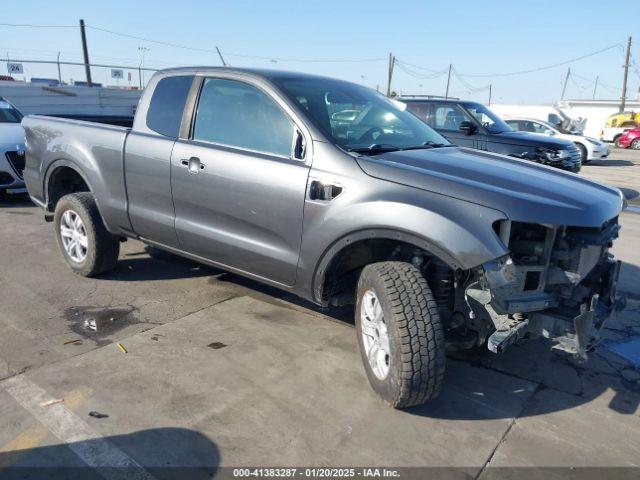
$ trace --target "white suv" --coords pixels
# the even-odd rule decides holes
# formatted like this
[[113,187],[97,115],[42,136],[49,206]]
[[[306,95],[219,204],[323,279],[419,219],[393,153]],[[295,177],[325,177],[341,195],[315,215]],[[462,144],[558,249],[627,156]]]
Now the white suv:
[[0,97],[0,198],[3,197],[8,189],[15,189],[24,188],[23,171],[25,164],[25,159],[24,130],[21,125],[22,115],[11,103]]

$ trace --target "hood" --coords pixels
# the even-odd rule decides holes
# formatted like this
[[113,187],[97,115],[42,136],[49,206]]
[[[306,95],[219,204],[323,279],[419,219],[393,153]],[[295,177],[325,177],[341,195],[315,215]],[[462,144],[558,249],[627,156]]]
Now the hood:
[[514,132],[502,132],[498,134],[494,134],[490,140],[500,143],[515,144],[523,146],[529,146],[561,150],[565,150],[573,147],[573,145],[570,141],[557,138],[553,138],[545,135],[533,133],[513,131]]
[[364,172],[373,177],[441,194],[485,206],[502,212],[510,219],[516,221],[574,226],[599,227],[606,221],[618,215],[623,207],[623,196],[619,190],[583,178],[577,175],[528,161],[500,155],[456,147],[391,152],[371,157],[361,156],[356,159]]
[[0,144],[7,144],[12,146],[19,145],[24,149],[25,135],[24,129],[20,123],[0,123]]

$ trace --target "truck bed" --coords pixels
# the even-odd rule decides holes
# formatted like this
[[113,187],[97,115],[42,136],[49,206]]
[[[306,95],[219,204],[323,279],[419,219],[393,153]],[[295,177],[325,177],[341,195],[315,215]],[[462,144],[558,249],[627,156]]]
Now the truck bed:
[[110,230],[129,227],[126,208],[126,194],[124,176],[124,147],[130,128],[86,121],[45,116],[31,115],[24,118],[22,122],[29,151],[24,172],[24,179],[33,201],[48,209],[48,199],[51,193],[45,191],[44,187],[49,176],[66,167],[74,167],[82,176],[95,193],[106,225]]

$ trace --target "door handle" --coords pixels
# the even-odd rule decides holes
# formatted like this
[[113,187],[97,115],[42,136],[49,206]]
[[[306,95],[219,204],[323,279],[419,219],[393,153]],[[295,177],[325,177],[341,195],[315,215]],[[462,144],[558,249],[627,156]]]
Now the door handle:
[[200,159],[197,157],[191,157],[188,159],[182,159],[181,164],[188,167],[190,173],[197,174],[201,170],[205,170],[205,165],[201,163]]

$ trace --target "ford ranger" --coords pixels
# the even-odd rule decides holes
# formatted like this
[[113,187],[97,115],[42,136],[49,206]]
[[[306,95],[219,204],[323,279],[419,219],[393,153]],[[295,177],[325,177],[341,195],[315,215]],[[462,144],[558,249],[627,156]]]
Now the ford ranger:
[[95,276],[115,267],[121,242],[128,237],[174,253],[276,286],[322,305],[354,305],[356,335],[366,374],[373,389],[392,406],[400,408],[419,404],[435,397],[442,387],[446,350],[485,347],[498,354],[524,336],[548,336],[584,359],[604,321],[621,306],[615,292],[620,265],[608,251],[619,230],[618,217],[624,205],[620,191],[550,167],[507,156],[454,146],[397,102],[359,85],[317,76],[272,71],[225,68],[179,68],[156,73],[142,95],[132,128],[39,116],[25,117],[26,163],[24,178],[31,197],[52,223],[60,250],[71,269],[82,276]]

